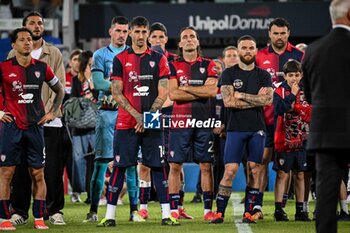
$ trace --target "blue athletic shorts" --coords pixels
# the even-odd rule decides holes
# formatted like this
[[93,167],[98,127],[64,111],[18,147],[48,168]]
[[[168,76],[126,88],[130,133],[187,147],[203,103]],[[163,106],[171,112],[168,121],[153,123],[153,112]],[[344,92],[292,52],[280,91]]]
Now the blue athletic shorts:
[[168,162],[181,163],[194,161],[195,162],[213,162],[213,136],[212,129],[200,129],[192,128],[190,129],[171,129],[169,137],[169,155],[167,159]]
[[240,132],[228,131],[226,141],[224,153],[224,164],[231,163],[241,163],[243,158],[244,146],[247,150],[247,161],[255,162],[260,164],[262,160],[265,142],[265,138],[266,136],[264,131],[261,130],[256,132]]
[[285,172],[294,171],[306,171],[307,169],[307,162],[306,153],[305,149],[300,151],[292,152],[275,152],[275,158],[273,168],[275,170],[281,170]]
[[128,167],[132,166],[137,165],[139,151],[139,147],[141,146],[142,160],[142,164],[149,167],[164,167],[164,157],[162,131],[160,130],[152,130],[148,129],[143,133],[135,133],[135,129],[127,129],[125,130],[116,130],[114,137],[114,166],[121,167]]
[[0,166],[15,166],[21,164],[21,158],[22,154],[25,156],[28,163],[28,166],[36,168],[41,168],[45,166],[45,157],[44,134],[44,127],[41,125],[36,125],[30,126],[28,130],[22,130],[18,128],[15,122],[9,123],[2,123],[0,127]]
[[116,124],[116,120],[118,115],[118,111],[102,110],[98,110],[96,118],[95,136],[96,140],[95,151],[95,160],[109,160],[109,161],[113,160],[113,138]]

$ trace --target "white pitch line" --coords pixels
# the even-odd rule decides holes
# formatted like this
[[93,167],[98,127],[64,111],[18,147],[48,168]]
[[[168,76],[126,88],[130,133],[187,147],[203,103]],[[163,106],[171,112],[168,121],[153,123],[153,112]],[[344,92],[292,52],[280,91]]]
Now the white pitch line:
[[239,194],[233,193],[231,196],[233,206],[233,210],[234,222],[236,227],[238,231],[238,233],[253,233],[250,227],[249,228],[249,224],[243,223],[242,222],[242,218],[244,210],[244,205],[242,204],[240,204],[241,198]]

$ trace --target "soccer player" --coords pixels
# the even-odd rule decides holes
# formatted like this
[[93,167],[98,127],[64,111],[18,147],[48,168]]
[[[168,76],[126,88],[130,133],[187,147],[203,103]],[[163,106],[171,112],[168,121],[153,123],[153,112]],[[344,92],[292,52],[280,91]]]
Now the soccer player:
[[285,80],[281,84],[275,91],[273,100],[274,110],[275,132],[274,137],[275,159],[273,168],[277,171],[277,175],[275,185],[275,210],[274,217],[276,221],[288,221],[288,218],[282,207],[283,189],[288,181],[290,171],[295,172],[296,209],[295,218],[296,221],[310,221],[307,214],[303,209],[304,203],[304,193],[305,189],[304,182],[304,172],[307,168],[306,151],[305,146],[309,129],[309,125],[311,116],[311,106],[305,100],[304,92],[300,88],[299,83],[302,78],[301,65],[298,61],[292,60],[286,63],[283,67],[284,76]]
[[[284,82],[283,66],[288,60],[292,59],[300,62],[303,56],[303,52],[299,50],[287,41],[290,35],[290,24],[283,18],[275,18],[269,25],[268,33],[271,44],[259,51],[256,57],[256,65],[264,69],[270,73],[274,87],[275,89],[283,80]],[[268,163],[271,161],[272,157],[274,142],[274,119],[273,106],[272,104],[264,108],[264,117],[266,125],[266,139],[261,171],[259,193],[257,197],[256,205],[259,210],[254,217],[256,219],[262,219],[263,215],[261,210],[263,202],[263,193],[266,189],[267,181]],[[289,181],[284,189],[284,206],[288,198]]]
[[213,193],[212,152],[212,128],[208,127],[197,127],[188,123],[197,121],[200,123],[212,119],[211,112],[211,103],[210,99],[216,96],[217,90],[217,74],[215,68],[215,64],[212,60],[201,57],[201,53],[199,45],[199,39],[197,33],[193,27],[185,27],[180,30],[178,48],[179,59],[173,62],[171,66],[171,78],[169,84],[169,98],[174,101],[171,123],[168,161],[170,165],[169,180],[169,190],[171,211],[173,217],[178,218],[179,216],[178,208],[180,184],[180,176],[183,162],[191,160],[193,153],[193,160],[200,163],[201,177],[201,184],[203,192],[204,208],[204,220],[210,220],[213,215],[212,209]]
[[268,72],[258,67],[254,64],[257,51],[255,39],[248,35],[238,38],[238,51],[240,59],[239,64],[224,70],[221,76],[221,92],[225,107],[228,112],[228,116],[226,128],[227,134],[224,155],[225,170],[223,178],[220,183],[218,194],[216,199],[217,205],[217,211],[214,219],[210,223],[218,224],[223,223],[225,210],[232,191],[232,181],[235,177],[242,159],[245,145],[247,146],[248,156],[247,158],[249,179],[247,184],[245,198],[245,209],[242,221],[245,223],[255,223],[252,215],[257,211],[253,208],[259,189],[259,174],[265,140],[265,127],[262,107],[272,103],[273,90],[270,76]]
[[[44,134],[43,124],[55,119],[55,112],[60,108],[64,95],[64,90],[62,85],[49,66],[44,62],[32,58],[31,53],[33,46],[32,34],[27,28],[19,28],[14,31],[11,37],[11,42],[16,55],[0,64],[0,85],[2,86],[5,100],[4,111],[0,116],[2,123],[0,131],[0,181],[1,185],[0,192],[0,230],[16,230],[10,221],[11,216],[9,211],[10,197],[10,184],[15,171],[16,166],[21,162],[21,155],[25,156],[25,160],[28,164],[29,171],[33,182],[33,194],[34,200],[33,204],[34,228],[39,229],[48,229],[43,220],[46,207],[46,186],[44,178],[45,155]],[[41,96],[41,87],[45,81],[56,94],[52,107],[46,114]]]
[[[128,19],[122,16],[113,17],[109,31],[109,34],[111,38],[111,43],[106,47],[101,48],[94,53],[93,57],[92,74],[93,83],[95,89],[100,91],[99,96],[99,108],[96,121],[95,135],[96,139],[96,148],[94,170],[91,181],[90,189],[91,195],[91,201],[90,210],[84,222],[95,222],[98,220],[97,215],[98,205],[104,184],[105,176],[108,167],[108,163],[113,160],[113,138],[115,125],[118,114],[118,109],[117,104],[113,99],[111,93],[111,85],[110,76],[112,71],[113,59],[116,55],[126,50],[128,47],[126,43],[129,28],[128,23]],[[130,221],[143,221],[138,214],[137,208],[138,198],[138,182],[136,166],[130,166],[127,170],[127,175],[126,175],[129,198],[130,206]]]
[[147,19],[141,16],[137,16],[131,21],[129,34],[131,38],[132,43],[131,47],[125,50],[116,56],[113,61],[112,84],[112,90],[113,98],[119,103],[119,114],[117,120],[114,138],[114,167],[110,179],[108,187],[107,204],[107,209],[105,217],[98,225],[108,227],[115,226],[115,212],[118,197],[124,182],[124,176],[126,168],[137,164],[139,147],[141,147],[142,157],[142,163],[151,168],[153,175],[153,182],[156,188],[162,211],[162,225],[180,225],[177,221],[170,216],[170,211],[169,202],[167,194],[167,178],[164,166],[162,132],[156,129],[144,129],[143,116],[143,112],[152,112],[156,118],[159,117],[160,111],[167,97],[168,80],[170,71],[167,60],[165,56],[151,49],[147,45],[147,39],[149,35],[149,23]]
[[[45,179],[47,186],[47,193],[46,197],[47,209],[50,223],[56,225],[65,225],[62,210],[64,207],[64,187],[62,178],[67,154],[63,154],[62,145],[64,128],[61,120],[62,114],[59,108],[55,113],[56,118],[44,125],[44,136],[46,152],[46,163],[44,171],[45,175]],[[58,48],[48,43],[43,39],[44,29],[44,20],[40,12],[32,11],[25,16],[22,21],[22,26],[28,29],[32,32],[33,48],[30,55],[34,58],[47,63],[52,69],[54,73],[59,79],[64,88],[65,86],[65,72],[63,62],[63,56]],[[13,195],[11,195],[11,207],[15,210],[10,220],[15,224],[25,224],[28,217],[28,212],[30,205],[32,185],[30,177],[24,163],[21,163],[17,168],[13,180]],[[42,96],[46,113],[51,109],[56,94],[54,93],[45,82],[42,87]],[[16,51],[12,50],[9,53],[8,58],[13,57]]]

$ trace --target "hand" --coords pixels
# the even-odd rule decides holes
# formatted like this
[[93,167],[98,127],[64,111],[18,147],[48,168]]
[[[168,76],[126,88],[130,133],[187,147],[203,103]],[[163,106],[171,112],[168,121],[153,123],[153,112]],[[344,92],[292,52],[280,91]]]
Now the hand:
[[292,95],[293,94],[296,96],[300,88],[298,83],[296,82],[294,82],[291,88]]
[[136,114],[138,114],[135,118],[137,122],[134,128],[135,128],[135,132],[138,133],[142,133],[144,132],[143,121],[143,115],[139,113]]
[[213,131],[214,134],[220,134],[221,132],[221,128],[214,128]]
[[215,79],[207,79],[204,85],[211,85],[215,84]]
[[44,125],[42,124],[48,123],[55,119],[56,117],[53,112],[49,112],[45,114],[40,120],[37,124],[40,125]]
[[9,123],[13,121],[13,119],[10,112],[8,112],[0,111],[0,121],[4,122],[5,123]]
[[263,87],[261,87],[258,93],[258,95],[266,95],[267,91],[267,88]]
[[217,128],[215,128],[213,129],[213,133],[216,134],[220,135],[224,132],[225,126],[224,124],[221,124],[221,126]]
[[243,97],[241,92],[235,91],[234,92],[234,97],[237,99],[242,99]]

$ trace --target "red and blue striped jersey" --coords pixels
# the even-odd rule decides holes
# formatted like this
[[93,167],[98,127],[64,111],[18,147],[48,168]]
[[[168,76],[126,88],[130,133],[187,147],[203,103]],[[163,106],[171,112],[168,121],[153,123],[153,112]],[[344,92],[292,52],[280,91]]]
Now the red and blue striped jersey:
[[[147,111],[149,111],[154,101],[158,95],[158,82],[162,79],[169,79],[170,72],[167,59],[165,56],[149,48],[142,54],[136,54],[131,47],[122,52],[115,57],[113,61],[113,70],[111,78],[113,80],[119,80],[123,82],[123,94],[132,106],[140,113]],[[127,129],[134,128],[136,121],[134,117],[130,115],[127,111],[120,107],[116,125],[116,129]]]
[[10,59],[0,63],[0,81],[4,98],[4,111],[11,113],[18,127],[23,130],[28,129],[28,127],[37,123],[44,115],[45,111],[41,95],[42,83],[46,81],[49,86],[54,86],[59,82],[58,78],[55,76],[50,66],[43,62],[32,58],[31,62],[25,67],[21,66],[16,59],[16,56]]

